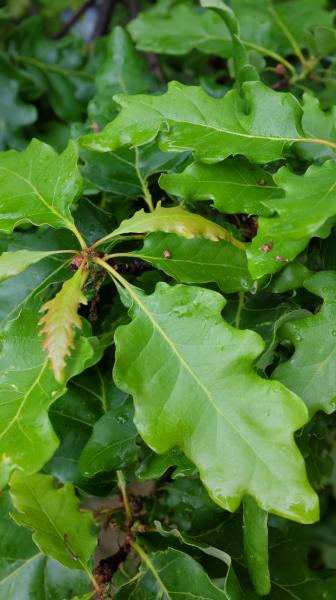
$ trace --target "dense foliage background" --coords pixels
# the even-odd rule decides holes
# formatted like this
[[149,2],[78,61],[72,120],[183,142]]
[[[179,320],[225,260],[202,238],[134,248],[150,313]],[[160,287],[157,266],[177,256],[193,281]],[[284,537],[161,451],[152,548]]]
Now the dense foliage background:
[[336,596],[335,436],[336,360],[336,58],[335,6],[326,0],[204,0],[114,1],[52,0],[8,0],[0,10],[0,388],[0,600],[214,599],[333,600]]

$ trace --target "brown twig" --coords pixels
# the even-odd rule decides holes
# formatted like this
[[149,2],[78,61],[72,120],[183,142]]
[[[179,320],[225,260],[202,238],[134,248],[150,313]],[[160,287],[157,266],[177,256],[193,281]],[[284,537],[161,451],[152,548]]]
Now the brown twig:
[[95,27],[91,37],[92,41],[93,40],[103,35],[108,32],[109,23],[112,13],[114,6],[114,0],[102,0],[101,4],[99,8],[99,13]]
[[73,15],[62,27],[51,39],[57,40],[63,38],[77,22],[84,14],[88,8],[95,5],[96,0],[87,0]]

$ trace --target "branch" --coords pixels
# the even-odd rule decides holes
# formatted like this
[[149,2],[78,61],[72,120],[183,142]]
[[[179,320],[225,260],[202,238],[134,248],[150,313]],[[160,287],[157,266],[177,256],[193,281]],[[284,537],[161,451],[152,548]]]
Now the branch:
[[114,0],[103,0],[99,9],[99,13],[95,27],[91,37],[92,41],[93,40],[107,33],[109,23],[114,5]]
[[57,40],[63,38],[77,22],[84,14],[86,10],[95,4],[97,0],[87,0],[73,15],[63,26],[51,39]]

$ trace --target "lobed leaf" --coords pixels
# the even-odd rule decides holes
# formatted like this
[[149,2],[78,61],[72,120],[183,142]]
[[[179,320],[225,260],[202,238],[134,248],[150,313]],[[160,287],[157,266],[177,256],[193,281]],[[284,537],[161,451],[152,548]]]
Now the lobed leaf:
[[302,401],[278,382],[262,380],[253,370],[252,364],[263,349],[262,339],[252,331],[236,331],[219,316],[225,302],[219,294],[205,289],[178,285],[171,288],[165,284],[159,284],[154,294],[147,296],[127,283],[127,291],[132,302],[130,313],[133,319],[130,324],[119,328],[116,333],[116,361],[114,376],[117,386],[134,396],[136,426],[146,443],[159,454],[175,446],[179,446],[198,468],[201,478],[214,500],[221,506],[231,511],[236,510],[244,494],[252,495],[263,509],[302,522],[313,522],[318,516],[317,500],[307,481],[303,461],[293,439],[293,432],[306,422],[307,414]]
[[70,210],[71,204],[77,199],[81,192],[82,182],[77,166],[77,148],[74,142],[70,141],[63,153],[59,156],[50,146],[34,139],[25,150],[19,153],[13,150],[6,151],[0,154],[0,183],[2,192],[0,202],[0,230],[10,234],[17,225],[28,221],[36,225],[47,224],[56,228],[67,228],[73,231],[74,225]]
[[96,547],[96,537],[92,534],[93,526],[93,518],[91,513],[79,511],[79,501],[71,484],[65,484],[62,488],[56,489],[52,477],[42,474],[28,475],[17,470],[12,476],[10,482],[10,490],[13,503],[17,511],[11,515],[17,524],[34,529],[33,540],[43,553],[71,569],[82,569],[91,557]]
[[57,253],[57,251],[34,251],[23,249],[15,252],[4,252],[0,257],[0,282],[4,281],[9,278],[17,275],[24,271],[32,265],[47,257]]

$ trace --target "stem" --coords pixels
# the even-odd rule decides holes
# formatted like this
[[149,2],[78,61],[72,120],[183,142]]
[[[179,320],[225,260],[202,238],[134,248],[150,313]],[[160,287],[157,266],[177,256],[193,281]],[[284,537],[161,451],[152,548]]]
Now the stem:
[[97,0],[87,0],[73,15],[53,37],[52,39],[58,40],[65,36],[69,31],[73,27],[86,11],[89,8],[95,4]]
[[270,0],[270,5],[268,9],[275,19],[278,25],[290,43],[296,55],[304,68],[306,64],[305,58],[302,52],[298,44],[293,36],[277,12],[272,5],[272,0]]
[[69,223],[69,228],[75,236],[77,239],[80,245],[82,250],[86,248],[87,246],[86,242],[77,228],[73,223]]
[[131,523],[133,518],[132,516],[132,512],[128,497],[126,483],[124,475],[122,471],[123,470],[117,470],[117,478],[118,486],[119,488],[121,493],[124,506],[127,523],[129,524]]
[[147,180],[143,178],[140,168],[140,162],[139,149],[135,147],[135,169],[142,188],[143,193],[143,197],[151,213],[152,212],[154,211],[154,207],[151,194],[149,190]]
[[272,58],[279,63],[283,64],[295,77],[298,74],[292,64],[280,55],[262,46],[260,46],[252,42],[244,41],[246,40],[241,40],[244,46],[246,46],[254,49],[262,53],[263,55],[268,56]]
[[146,565],[153,575],[159,584],[159,585],[166,596],[167,598],[171,597],[169,592],[165,586],[159,575],[158,571],[156,570],[154,566],[145,552],[141,547],[136,541],[133,541],[132,544],[133,547],[139,555],[141,559]]
[[40,61],[34,58],[14,53],[15,60],[19,62],[24,62],[32,65],[44,71],[50,71],[67,76],[74,76],[92,80],[94,79],[94,75],[85,71],[75,70],[69,69],[65,69],[61,67]]
[[239,329],[241,320],[241,315],[244,304],[245,297],[245,293],[243,292],[239,292],[239,298],[237,310],[235,320],[235,326],[238,330]]
[[89,578],[95,590],[95,594],[96,592],[100,597],[101,589],[98,583],[93,574],[85,562],[79,559],[78,560],[78,561],[81,565],[83,569]]
[[312,59],[306,62],[306,66],[302,69],[301,73],[295,75],[290,79],[289,84],[293,84],[306,78],[312,70],[316,67],[319,62],[319,59]]

